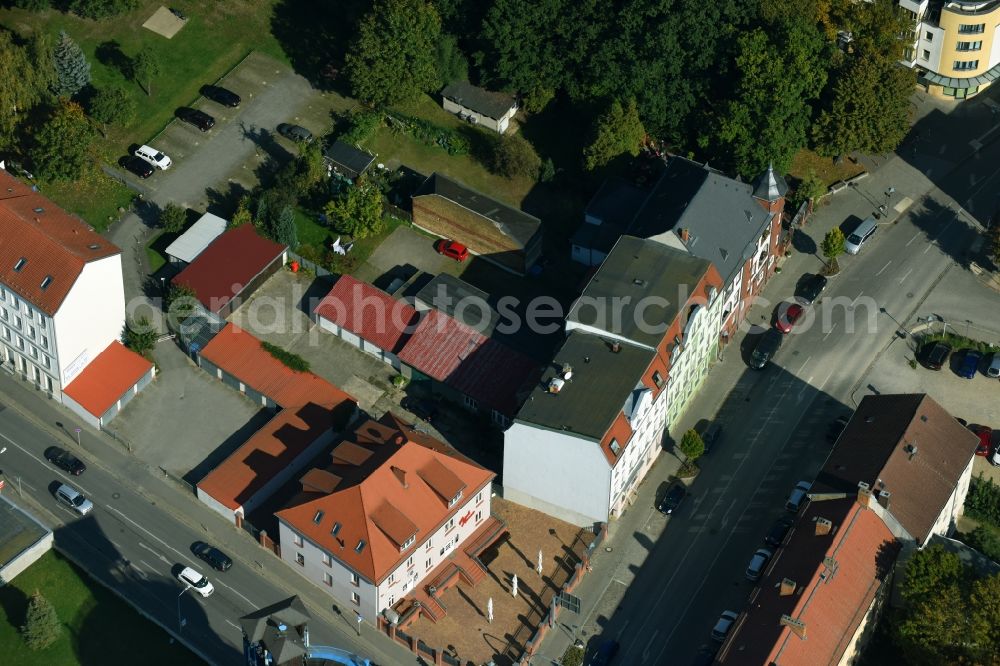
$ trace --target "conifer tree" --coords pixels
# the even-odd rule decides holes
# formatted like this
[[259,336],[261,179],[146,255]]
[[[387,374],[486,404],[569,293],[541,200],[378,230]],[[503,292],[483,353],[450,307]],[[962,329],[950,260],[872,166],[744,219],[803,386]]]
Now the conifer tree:
[[53,91],[57,96],[71,98],[91,82],[91,67],[80,47],[65,31],[60,31],[60,40],[54,51],[54,63],[56,71],[56,76]]

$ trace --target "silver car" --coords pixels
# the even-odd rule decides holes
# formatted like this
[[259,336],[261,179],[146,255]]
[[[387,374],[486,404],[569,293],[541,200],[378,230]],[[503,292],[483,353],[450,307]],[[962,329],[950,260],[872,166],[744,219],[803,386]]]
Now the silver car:
[[66,484],[60,484],[55,493],[57,500],[69,507],[81,516],[87,515],[93,508],[93,503],[87,499],[77,490]]
[[994,352],[989,356],[986,371],[987,376],[994,378],[1000,378],[1000,352]]

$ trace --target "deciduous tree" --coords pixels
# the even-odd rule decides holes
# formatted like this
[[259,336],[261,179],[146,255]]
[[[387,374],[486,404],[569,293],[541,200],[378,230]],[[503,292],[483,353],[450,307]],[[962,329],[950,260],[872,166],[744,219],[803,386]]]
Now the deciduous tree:
[[338,197],[328,202],[323,210],[337,231],[359,239],[379,233],[384,226],[383,213],[383,197],[377,186],[362,175],[356,180],[354,185],[348,188]]
[[679,447],[689,462],[693,463],[704,454],[704,442],[698,432],[693,429],[689,429],[683,435]]
[[131,72],[133,80],[141,86],[149,97],[152,91],[152,80],[161,73],[161,67],[159,58],[155,51],[149,46],[145,46],[138,51],[131,63]]
[[21,634],[27,646],[34,651],[46,648],[59,638],[63,630],[62,624],[53,605],[37,590],[31,597],[29,601],[24,624],[21,628]]
[[63,99],[52,116],[35,136],[35,144],[30,152],[35,169],[40,176],[49,180],[74,180],[79,177],[87,163],[94,132],[78,103]]
[[98,90],[91,99],[89,105],[90,116],[101,125],[101,132],[106,137],[108,124],[116,124],[126,128],[134,122],[137,112],[137,104],[135,99],[123,88],[119,86],[109,86]]
[[969,624],[970,630],[969,644],[974,647],[972,651],[980,663],[990,663],[990,659],[995,659],[1000,653],[1000,574],[996,574],[975,580],[972,584],[968,605],[970,612]]
[[91,81],[91,67],[80,47],[65,31],[60,31],[60,40],[54,49],[53,58],[56,73],[55,84],[53,90],[54,94],[61,97],[73,97]]
[[991,256],[995,264],[1000,268],[1000,209],[996,212],[989,231]]
[[490,167],[492,171],[509,178],[521,176],[533,179],[538,177],[541,161],[534,148],[526,139],[519,134],[505,134],[495,140]]
[[175,283],[170,286],[165,301],[164,306],[168,316],[167,320],[169,325],[173,330],[177,330],[179,326],[199,305],[196,292],[190,286]]
[[239,201],[236,210],[231,217],[228,224],[228,228],[234,228],[249,223],[253,223],[253,217],[250,211],[251,200],[249,196],[242,196]]
[[440,85],[443,86],[453,82],[468,80],[468,61],[459,46],[457,38],[453,35],[441,32],[436,51],[436,63]]
[[51,77],[51,71],[41,69],[46,64],[37,62],[39,55],[30,49],[20,45],[15,42],[13,33],[0,29],[0,70],[0,149],[9,149],[15,144],[18,128],[30,110],[40,102],[46,92],[48,83]]
[[187,212],[185,208],[177,204],[171,202],[166,204],[161,210],[158,217],[158,221],[161,227],[165,232],[172,233],[178,233],[182,231],[187,221]]
[[646,134],[638,112],[635,99],[629,99],[624,107],[618,100],[613,100],[605,112],[597,118],[594,138],[591,144],[584,149],[584,165],[587,170],[593,170],[603,166],[622,154],[638,155],[641,146]]
[[437,45],[440,33],[440,19],[433,5],[425,0],[375,0],[372,9],[362,20],[358,28],[358,35],[345,59],[346,71],[353,95],[363,102],[373,106],[387,105],[416,98],[419,94],[433,90],[438,86]]
[[824,256],[829,260],[831,270],[836,270],[838,266],[837,258],[845,252],[845,238],[843,233],[839,228],[835,227],[827,232],[822,242],[821,247]]
[[900,590],[904,598],[910,603],[916,603],[928,598],[936,596],[942,589],[959,584],[963,575],[962,563],[958,556],[939,545],[933,545],[914,553],[906,567]]
[[966,602],[958,585],[950,584],[934,588],[933,593],[913,604],[907,611],[904,619],[895,626],[895,641],[902,647],[907,663],[920,664],[932,664],[951,663],[969,634],[969,620],[966,608]]
[[122,340],[125,346],[135,352],[144,356],[150,353],[156,345],[159,333],[146,316],[141,316],[135,319],[127,319],[122,335]]
[[70,9],[73,13],[86,18],[97,19],[101,19],[119,15],[125,12],[135,9],[138,5],[138,0],[72,0],[69,4]]

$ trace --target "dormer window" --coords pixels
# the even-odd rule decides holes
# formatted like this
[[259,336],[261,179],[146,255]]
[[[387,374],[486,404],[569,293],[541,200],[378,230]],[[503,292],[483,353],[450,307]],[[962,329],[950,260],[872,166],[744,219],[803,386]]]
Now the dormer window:
[[652,374],[652,379],[654,383],[658,388],[662,388],[664,384],[663,376],[658,371],[654,371],[653,376]]
[[355,548],[355,552],[359,554],[364,550],[366,544],[365,540],[360,540]]
[[610,448],[612,452],[616,457],[620,454],[621,450],[621,446],[616,439],[612,439],[610,443]]
[[340,522],[335,522],[332,527],[331,530],[331,535],[335,537],[339,534],[339,530],[340,531],[342,526]]
[[415,535],[411,535],[400,547],[400,552],[403,552],[413,545],[415,541]]
[[20,272],[23,268],[26,263],[26,258],[22,257],[15,263],[14,269],[15,272]]
[[40,286],[42,290],[45,290],[51,283],[53,278],[49,275],[46,275],[42,282]]
[[449,502],[448,506],[450,508],[456,505],[458,502],[462,497],[462,491],[460,490]]

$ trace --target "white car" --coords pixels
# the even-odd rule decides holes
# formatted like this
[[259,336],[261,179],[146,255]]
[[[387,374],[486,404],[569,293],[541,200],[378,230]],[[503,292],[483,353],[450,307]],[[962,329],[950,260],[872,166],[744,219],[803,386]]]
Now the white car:
[[139,157],[159,169],[164,170],[168,169],[172,164],[172,160],[163,153],[154,148],[147,145],[143,145],[134,151],[135,156]]
[[748,580],[755,581],[759,580],[763,572],[773,555],[773,550],[766,548],[760,548],[755,553],[750,562],[746,571],[746,577]]
[[66,484],[60,484],[55,492],[56,498],[62,503],[69,507],[81,516],[87,515],[93,508],[92,502],[84,497],[79,491]]
[[191,588],[203,597],[209,597],[214,591],[214,587],[208,579],[196,570],[190,567],[185,567],[176,575],[182,583]]
[[800,509],[806,498],[807,494],[811,489],[811,483],[807,481],[799,481],[796,485],[785,504],[787,510],[793,513],[797,513]]
[[988,359],[988,366],[986,370],[987,376],[994,378],[1000,377],[1000,352],[993,352]]
[[728,634],[738,617],[738,613],[727,610],[722,613],[711,633],[711,638],[717,642],[724,642]]

